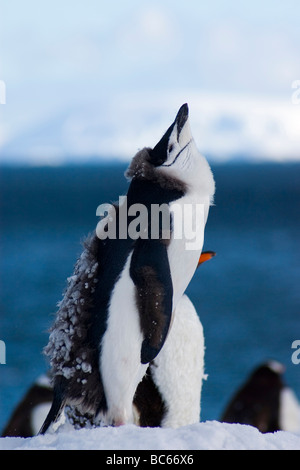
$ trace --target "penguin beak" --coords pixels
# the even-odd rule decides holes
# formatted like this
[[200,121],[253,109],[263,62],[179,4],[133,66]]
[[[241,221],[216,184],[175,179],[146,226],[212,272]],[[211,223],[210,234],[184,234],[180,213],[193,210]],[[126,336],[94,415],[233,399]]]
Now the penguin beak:
[[177,124],[177,135],[179,136],[184,126],[188,119],[189,113],[189,111],[187,103],[184,103],[179,110],[175,119],[175,123]]
[[186,103],[181,106],[181,107],[178,112],[174,122],[174,128],[176,124],[177,134],[177,141],[182,149],[183,148],[192,140],[192,136],[188,118],[189,116],[189,109],[187,104]]
[[155,146],[151,151],[151,163],[155,166],[160,166],[166,161],[168,150],[169,145],[175,145],[179,144],[179,151],[184,149],[188,145],[192,139],[192,136],[188,118],[189,116],[189,111],[188,106],[185,102],[180,108],[173,123],[168,129],[161,139]]
[[205,251],[207,252],[202,252],[199,259],[197,268],[198,266],[199,268],[200,264],[201,264],[208,260],[209,260],[215,256],[216,254],[216,252],[210,251]]

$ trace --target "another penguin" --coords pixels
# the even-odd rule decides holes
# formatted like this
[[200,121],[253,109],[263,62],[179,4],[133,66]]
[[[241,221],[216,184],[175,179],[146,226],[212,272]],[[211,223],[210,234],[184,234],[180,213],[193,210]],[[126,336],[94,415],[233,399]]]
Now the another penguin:
[[[134,424],[144,427],[170,427],[174,428],[199,422],[200,418],[202,385],[205,377],[204,370],[204,354],[205,350],[203,328],[198,315],[190,299],[184,294],[178,303],[174,312],[174,320],[164,346],[156,358],[150,363],[145,375],[137,387],[133,402],[134,416]],[[72,424],[76,428],[96,426],[100,423],[89,415],[82,415],[75,408],[67,407],[65,411],[67,422]],[[201,254],[198,265],[199,266],[217,254],[211,251],[206,251]]]
[[[191,134],[188,119],[188,107],[185,103],[180,109],[173,123],[159,142],[153,149],[145,148],[135,156],[126,174],[131,180],[126,200],[129,209],[139,204],[147,208],[149,215],[154,204],[168,206],[171,232],[167,238],[163,232],[164,228],[159,227],[159,237],[151,238],[121,236],[119,220],[112,220],[109,214],[103,227],[103,236],[112,223],[116,223],[116,238],[107,238],[94,234],[87,240],[85,249],[78,261],[59,309],[45,352],[49,356],[54,380],[54,397],[51,409],[40,432],[45,433],[50,425],[58,419],[65,404],[75,406],[78,411],[101,419],[104,424],[117,425],[134,422],[133,401],[137,386],[143,378],[150,362],[154,360],[165,343],[172,321],[172,315],[195,271],[203,245],[204,229],[215,189],[213,176],[205,158],[199,154]],[[188,205],[191,210],[190,219],[195,222],[193,229],[201,238],[195,249],[187,249],[191,238],[183,231],[183,237],[174,237],[180,228],[173,211],[175,202],[182,212]],[[127,221],[127,228],[134,219],[131,215]],[[121,211],[122,207],[116,207],[116,214]],[[147,223],[151,229],[151,216]],[[198,217],[200,208],[202,217]]]
[[[202,385],[205,378],[204,367],[204,360],[205,344],[202,323],[189,297],[184,294],[176,306],[173,324],[164,346],[158,355],[150,365],[141,383],[138,385],[134,400],[136,412],[136,424],[145,427],[153,426],[170,427],[175,428],[196,423],[200,420]],[[210,251],[201,253],[198,266],[213,257],[217,253]]]
[[13,412],[2,433],[1,437],[16,436],[25,438],[34,436],[40,429],[50,409],[53,398],[53,390],[48,376],[42,375],[29,389],[23,398]]
[[256,368],[245,383],[236,393],[226,408],[221,419],[224,422],[246,424],[254,426],[262,433],[273,432],[281,430],[288,431],[299,431],[300,427],[300,408],[299,403],[294,393],[284,382],[282,376],[285,369],[283,365],[276,361],[269,361]]

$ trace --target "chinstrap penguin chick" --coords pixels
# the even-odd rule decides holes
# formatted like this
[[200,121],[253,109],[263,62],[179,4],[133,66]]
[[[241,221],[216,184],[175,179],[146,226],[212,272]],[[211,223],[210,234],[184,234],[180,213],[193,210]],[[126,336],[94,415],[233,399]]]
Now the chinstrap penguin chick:
[[[52,407],[40,432],[45,433],[50,425],[58,419],[64,406],[71,405],[81,413],[88,413],[108,425],[119,425],[134,422],[133,401],[137,387],[143,378],[148,367],[162,349],[170,329],[173,313],[196,269],[202,249],[205,225],[215,189],[213,177],[207,161],[198,151],[191,134],[188,118],[188,105],[182,105],[175,120],[154,149],[145,148],[135,156],[127,172],[130,182],[126,201],[129,209],[136,204],[141,204],[151,212],[152,204],[168,205],[171,230],[166,240],[160,227],[158,238],[125,238],[118,236],[120,227],[117,220],[117,237],[106,238],[94,233],[87,241],[83,252],[75,267],[57,314],[45,352],[49,356],[53,378],[54,396]],[[173,216],[175,208],[191,207],[190,218],[196,222],[193,228],[198,237],[196,249],[186,249],[190,239],[183,230],[182,238],[175,238],[177,219]],[[103,233],[112,221],[109,217],[103,227]],[[134,218],[130,216],[127,221],[128,226]],[[201,217],[197,216],[201,207]],[[151,226],[151,217],[148,222]]]

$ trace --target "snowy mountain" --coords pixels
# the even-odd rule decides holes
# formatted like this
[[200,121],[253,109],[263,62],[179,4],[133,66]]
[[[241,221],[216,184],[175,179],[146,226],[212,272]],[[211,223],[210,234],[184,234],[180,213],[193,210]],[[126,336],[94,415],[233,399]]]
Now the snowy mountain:
[[173,120],[180,105],[187,101],[190,108],[190,119],[194,137],[200,150],[211,160],[219,162],[241,159],[256,161],[266,160],[283,162],[300,160],[300,105],[293,104],[291,100],[284,100],[231,94],[189,92],[179,91],[163,93],[129,93],[116,95],[113,99],[79,99],[76,105],[65,104],[60,108],[44,114],[36,112],[27,122],[14,127],[7,124],[0,142],[1,162],[16,161],[31,164],[46,164],[55,165],[68,162],[84,162],[92,159],[122,159],[129,160],[139,148],[154,145]]

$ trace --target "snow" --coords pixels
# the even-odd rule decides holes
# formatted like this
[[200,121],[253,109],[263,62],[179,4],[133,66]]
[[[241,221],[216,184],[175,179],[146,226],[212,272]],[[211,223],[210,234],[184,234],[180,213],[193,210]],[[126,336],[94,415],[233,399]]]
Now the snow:
[[134,425],[127,425],[119,427],[103,427],[91,429],[71,430],[60,430],[55,433],[51,433],[30,438],[16,438],[8,437],[0,439],[0,450],[300,450],[300,433],[293,433],[285,431],[263,434],[253,427],[246,425],[222,423],[215,421],[207,421],[175,429],[169,428],[141,428]]

